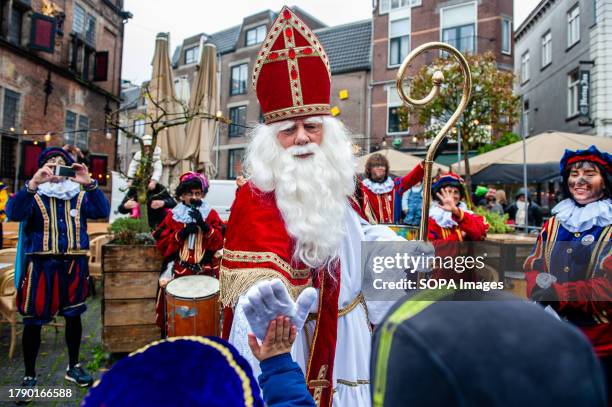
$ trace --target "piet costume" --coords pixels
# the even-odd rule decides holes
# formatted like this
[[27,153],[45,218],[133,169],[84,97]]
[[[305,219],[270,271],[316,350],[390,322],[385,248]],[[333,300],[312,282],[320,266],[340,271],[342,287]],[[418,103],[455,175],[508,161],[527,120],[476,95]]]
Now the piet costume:
[[[316,287],[318,294],[318,312],[313,312],[296,339],[291,353],[304,372],[310,392],[319,406],[337,405],[344,406],[369,405],[369,375],[368,356],[370,351],[371,325],[379,320],[390,305],[384,302],[366,303],[361,292],[361,277],[360,262],[362,241],[401,239],[387,227],[369,224],[360,214],[360,208],[347,197],[346,209],[337,215],[345,221],[345,231],[339,250],[339,260],[315,270],[295,258],[295,240],[290,236],[273,191],[263,192],[251,180],[238,190],[228,223],[220,274],[220,299],[225,307],[224,335],[258,371],[258,364],[252,356],[247,343],[247,333],[261,329],[250,326],[245,315],[246,293],[252,286],[278,278],[294,301],[306,287]],[[329,113],[330,83],[331,78],[328,59],[321,44],[305,23],[285,6],[272,25],[264,41],[253,71],[253,81],[266,123]],[[271,286],[262,289],[272,290]]]
[[[205,201],[198,201],[188,205],[183,202],[177,204],[167,215],[154,233],[158,249],[163,255],[165,259],[164,265],[172,263],[172,278],[190,275],[209,275],[217,277],[217,274],[213,268],[213,256],[215,252],[223,247],[223,222],[219,217],[216,211]],[[176,195],[180,197],[183,192],[188,192],[193,188],[201,189],[206,195],[209,185],[205,176],[194,172],[187,172],[181,176]],[[165,305],[164,300],[163,290],[160,290],[157,303],[157,324],[163,327]]]
[[262,388],[263,400],[258,384],[248,363],[233,346],[219,337],[177,337],[153,343],[133,353],[114,364],[92,388],[83,401],[83,407],[122,406],[185,406],[256,407],[271,406],[314,406],[313,401],[306,388],[303,375],[298,367],[288,354],[279,355],[262,361],[261,365],[263,373],[259,377],[259,384]]
[[432,192],[435,203],[430,207],[428,226],[428,237],[430,241],[454,241],[458,242],[467,241],[479,241],[484,239],[489,226],[483,216],[476,215],[468,209],[464,202],[461,201],[458,206],[460,212],[459,216],[454,215],[450,212],[442,209],[435,200],[436,195],[443,187],[452,186],[458,188],[462,197],[464,196],[464,182],[462,178],[453,172],[439,176],[434,182],[432,186]]
[[[455,173],[447,173],[436,178],[432,186],[433,203],[429,210],[428,229],[428,237],[435,247],[436,255],[443,258],[469,255],[474,252],[470,244],[465,242],[481,241],[485,238],[489,226],[483,217],[475,214],[467,208],[466,204],[462,201],[457,205],[459,216],[443,209],[439,204],[436,198],[436,194],[446,187],[456,187],[460,192],[461,198],[464,198],[464,180]],[[434,267],[431,278],[438,279],[448,279],[468,281],[478,281],[475,269],[458,269],[454,267]]]
[[[359,191],[355,195],[359,205],[370,223],[375,224],[381,223],[396,224],[400,222],[402,211],[401,203],[402,195],[412,187],[422,181],[424,172],[422,163],[415,166],[411,172],[404,176],[393,179],[388,175],[388,160],[379,153],[380,157],[374,156],[369,159],[366,165],[366,178],[358,184]],[[369,175],[370,171],[367,166],[385,165],[386,169],[387,178],[382,182],[373,181]]]
[[610,362],[612,355],[612,328],[609,321],[612,316],[612,262],[610,237],[612,233],[612,201],[610,197],[610,179],[612,171],[612,155],[598,150],[594,145],[588,149],[573,151],[567,149],[561,161],[560,168],[565,190],[569,192],[568,185],[569,168],[576,163],[587,162],[598,166],[605,183],[605,191],[599,200],[583,205],[576,202],[572,196],[562,201],[552,209],[553,215],[544,225],[531,255],[527,259],[524,265],[527,283],[527,294],[531,298],[552,306],[559,315],[576,325],[587,335],[610,375]]
[[[31,191],[27,186],[23,188],[8,202],[6,210],[9,220],[21,222],[15,272],[18,311],[23,315],[24,324],[43,324],[51,321],[56,314],[67,316],[78,316],[86,310],[85,300],[88,295],[88,258],[89,240],[87,232],[87,219],[99,219],[108,217],[110,209],[108,201],[94,179],[90,185],[83,188],[77,182],[67,179],[58,183],[49,182],[39,185],[37,191]],[[42,152],[38,162],[39,168],[52,157],[60,155],[68,166],[74,163],[71,156],[62,148],[47,148]]]

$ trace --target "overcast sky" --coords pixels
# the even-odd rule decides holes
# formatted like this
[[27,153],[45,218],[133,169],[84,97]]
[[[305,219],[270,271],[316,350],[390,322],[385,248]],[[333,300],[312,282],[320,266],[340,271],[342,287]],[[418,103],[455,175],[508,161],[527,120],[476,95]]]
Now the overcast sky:
[[[154,49],[155,37],[158,32],[170,32],[171,52],[185,38],[202,32],[213,33],[241,23],[244,17],[268,9],[276,11],[281,9],[284,4],[297,5],[330,26],[370,18],[372,0],[304,0],[289,2],[285,0],[228,0],[219,2],[196,0],[125,0],[124,8],[133,14],[134,18],[129,20],[125,28],[123,67],[123,78],[139,83],[150,78],[152,57]],[[517,27],[540,0],[514,0],[514,22]]]

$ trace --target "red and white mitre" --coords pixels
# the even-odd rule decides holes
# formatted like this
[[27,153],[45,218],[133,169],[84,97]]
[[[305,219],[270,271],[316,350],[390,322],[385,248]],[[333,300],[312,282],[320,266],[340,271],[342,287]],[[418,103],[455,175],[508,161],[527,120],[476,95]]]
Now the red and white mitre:
[[330,114],[330,97],[331,75],[329,60],[321,43],[311,30],[292,10],[285,6],[275,20],[262,44],[252,75],[252,84],[260,103],[266,124],[298,117]]

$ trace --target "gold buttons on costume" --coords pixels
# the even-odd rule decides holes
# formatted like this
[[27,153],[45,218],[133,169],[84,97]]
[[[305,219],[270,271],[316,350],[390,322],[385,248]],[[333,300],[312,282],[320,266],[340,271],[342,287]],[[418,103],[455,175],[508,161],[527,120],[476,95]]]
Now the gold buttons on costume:
[[573,250],[571,249],[573,248],[568,248],[566,252],[569,254],[571,254]]
[[580,237],[580,233],[579,232],[575,232],[577,233],[574,233],[575,238],[576,237]]
[[570,270],[569,266],[565,266],[563,270],[563,271],[567,273],[567,272],[571,271]]

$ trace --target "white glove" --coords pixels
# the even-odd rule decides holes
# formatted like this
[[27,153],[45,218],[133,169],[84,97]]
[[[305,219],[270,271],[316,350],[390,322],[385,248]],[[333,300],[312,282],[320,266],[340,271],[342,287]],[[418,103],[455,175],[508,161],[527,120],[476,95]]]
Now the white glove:
[[309,287],[302,291],[295,302],[291,298],[284,284],[278,279],[260,282],[250,288],[246,294],[246,300],[244,304],[244,312],[251,329],[257,338],[261,340],[265,337],[269,323],[273,319],[280,315],[289,317],[296,327],[298,332],[302,329],[309,312],[313,306],[317,303],[318,295],[317,291],[313,288]]

